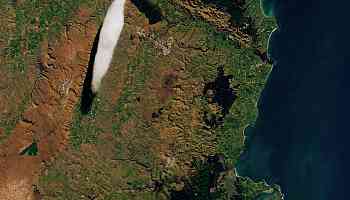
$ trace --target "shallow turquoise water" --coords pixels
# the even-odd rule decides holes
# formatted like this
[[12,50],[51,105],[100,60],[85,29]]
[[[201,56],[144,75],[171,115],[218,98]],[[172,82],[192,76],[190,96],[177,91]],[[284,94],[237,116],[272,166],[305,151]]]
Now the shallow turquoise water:
[[261,0],[261,6],[265,15],[268,16],[272,16],[274,15],[274,11],[273,11],[275,3],[276,3],[276,0]]
[[280,185],[286,200],[350,200],[347,184],[350,179],[350,133],[349,129],[350,101],[350,29],[348,25],[350,17],[350,1],[342,0],[333,0],[332,2],[325,0],[262,0],[262,7],[266,15],[274,15],[279,27],[271,34],[268,49],[269,55],[273,62],[273,67],[258,103],[259,114],[255,123],[247,130],[246,149],[243,153],[237,167],[238,174],[257,180],[265,179],[268,183]]

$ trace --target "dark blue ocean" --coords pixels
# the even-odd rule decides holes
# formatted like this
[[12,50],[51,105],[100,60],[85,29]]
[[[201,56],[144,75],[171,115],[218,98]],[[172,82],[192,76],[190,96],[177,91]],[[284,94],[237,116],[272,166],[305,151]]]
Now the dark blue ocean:
[[270,184],[274,183],[280,185],[286,200],[350,200],[350,186],[348,182],[350,178],[350,27],[350,0],[262,0],[262,7],[267,15],[272,15],[277,19],[278,28],[271,34],[268,48],[270,57],[273,61],[273,68],[258,103],[259,114],[256,122],[246,129],[246,148],[237,167],[239,175],[246,176],[259,180],[264,179]]

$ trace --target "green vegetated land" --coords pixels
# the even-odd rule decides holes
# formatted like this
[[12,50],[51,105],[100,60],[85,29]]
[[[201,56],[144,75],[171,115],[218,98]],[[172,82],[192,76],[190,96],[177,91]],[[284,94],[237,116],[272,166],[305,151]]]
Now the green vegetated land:
[[41,42],[46,39],[54,39],[62,30],[67,22],[73,15],[80,5],[85,4],[94,9],[97,22],[101,22],[105,8],[108,6],[108,2],[98,1],[76,0],[72,1],[68,0],[55,0],[51,1],[41,0],[19,1],[10,1],[0,0],[1,13],[0,22],[2,29],[0,33],[0,68],[2,76],[0,79],[0,100],[4,104],[0,105],[0,109],[5,109],[5,111],[0,113],[0,131],[5,133],[0,135],[0,142],[4,141],[21,118],[21,116],[31,99],[31,91],[33,87],[36,75],[36,68],[38,64],[38,55],[40,51]]
[[[213,26],[203,20],[192,17],[181,8],[171,1],[160,0],[152,2],[158,6],[163,16],[162,20],[146,30],[143,23],[149,16],[136,10],[134,17],[127,17],[126,24],[113,60],[112,66],[102,85],[101,91],[93,102],[91,112],[81,113],[81,104],[77,106],[71,129],[69,150],[60,154],[56,160],[49,164],[37,187],[45,199],[126,199],[170,199],[174,200],[187,199],[191,200],[232,199],[252,200],[259,199],[281,199],[276,187],[269,187],[261,182],[254,182],[246,178],[236,177],[233,170],[243,146],[243,130],[250,123],[254,122],[257,114],[256,103],[271,68],[270,64],[262,61],[260,51],[266,47],[268,36],[275,25],[274,20],[263,16],[258,1],[249,1],[229,14],[236,16],[231,20],[240,20],[235,24],[252,37],[249,47],[241,47],[239,39],[228,33],[220,32]],[[20,75],[38,52],[40,43],[45,38],[56,37],[79,6],[88,6],[96,10],[96,24],[101,24],[102,17],[108,5],[108,1],[58,1],[54,0],[46,1],[25,1],[14,10],[7,1],[2,3],[13,16],[15,28],[1,34],[1,39],[7,41],[5,51],[1,52],[7,59],[6,69]],[[231,4],[217,1],[202,1],[203,5],[220,8],[226,7]]]

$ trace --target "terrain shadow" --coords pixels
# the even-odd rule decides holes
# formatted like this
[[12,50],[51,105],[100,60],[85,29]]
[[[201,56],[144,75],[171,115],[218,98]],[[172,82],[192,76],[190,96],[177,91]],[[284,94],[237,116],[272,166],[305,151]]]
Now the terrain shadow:
[[154,3],[153,3],[149,0],[131,0],[132,3],[138,8],[140,12],[144,13],[147,18],[149,19],[149,23],[152,24],[154,24],[162,20],[162,16],[163,17],[159,7]]
[[202,1],[206,4],[213,5],[219,9],[229,14],[231,17],[229,21],[232,27],[237,27],[243,32],[249,35],[255,40],[257,37],[257,32],[256,25],[254,19],[255,18],[249,17],[246,13],[247,8],[252,2],[253,1],[241,0],[204,0]]
[[217,70],[217,76],[213,82],[210,82],[206,84],[203,91],[203,95],[208,97],[209,104],[210,103],[215,103],[222,108],[221,112],[221,116],[217,117],[218,116],[208,116],[207,117],[208,113],[205,113],[204,120],[207,125],[211,127],[215,127],[223,123],[225,115],[227,115],[235,100],[237,96],[236,95],[233,88],[231,88],[230,84],[230,80],[234,77],[231,75],[225,75],[224,70],[224,69],[221,65]]
[[220,9],[230,14],[231,16],[231,20],[230,18],[231,23],[237,24],[241,22],[244,17],[243,15],[244,11],[244,7],[246,3],[246,1],[244,0],[203,0],[204,3],[214,5]]
[[81,98],[80,110],[82,114],[88,114],[91,110],[92,104],[95,97],[95,95],[92,91],[91,88],[91,84],[93,72],[93,67],[96,53],[97,53],[98,44],[101,27],[100,27],[98,31],[94,40],[90,55],[88,66],[88,68],[84,82],[83,87]]
[[[219,189],[224,177],[228,171],[233,170],[233,167],[225,163],[224,155],[220,154],[216,154],[214,155],[210,155],[205,161],[199,160],[194,160],[192,164],[195,170],[195,174],[183,180],[184,186],[182,190],[172,190],[170,193],[170,200],[209,200],[220,199],[223,197],[223,193]],[[238,200],[241,199],[237,192],[238,187],[235,187],[237,179],[233,177],[232,182],[233,192],[228,195],[232,198],[234,198]]]

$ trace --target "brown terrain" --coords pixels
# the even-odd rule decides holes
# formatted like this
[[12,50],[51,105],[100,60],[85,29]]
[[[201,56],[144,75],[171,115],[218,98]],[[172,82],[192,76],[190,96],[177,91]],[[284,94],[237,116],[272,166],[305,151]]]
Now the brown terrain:
[[[215,7],[205,6],[201,0],[175,0],[174,2],[191,14],[204,20],[216,26],[218,30],[223,31],[229,32],[232,38],[239,39],[240,45],[244,46],[248,46],[252,44],[251,42],[252,40],[251,36],[243,31],[231,21],[231,16],[226,12]],[[238,2],[241,0],[235,0],[232,2]]]
[[[153,24],[132,2],[128,1],[126,9],[126,23],[109,72],[102,83],[102,89],[92,104],[92,109],[86,114],[81,113],[83,88],[86,84],[88,69],[91,64],[91,54],[100,23],[96,18],[96,14],[89,6],[81,6],[57,38],[45,39],[40,45],[40,54],[37,59],[31,60],[25,75],[20,76],[3,70],[0,79],[0,116],[6,124],[13,124],[13,130],[6,130],[0,127],[0,199],[8,200],[71,199],[170,199],[169,192],[159,188],[158,183],[169,184],[177,191],[185,190],[185,182],[182,177],[193,175],[193,160],[202,160],[216,153],[218,140],[213,127],[204,120],[205,113],[219,114],[222,108],[217,103],[203,103],[204,91],[207,83],[213,81],[217,75],[216,66],[227,64],[229,52],[224,50],[210,49],[209,45],[203,43],[204,37],[201,28],[193,27],[181,31],[171,23],[158,22]],[[233,25],[227,13],[215,7],[205,6],[199,1],[186,1],[174,0],[173,4],[182,9],[191,16],[198,17],[215,26],[217,30],[229,33],[231,39],[237,41],[241,47],[247,48],[254,45],[251,36]],[[38,152],[36,156],[23,155],[24,151],[33,144],[37,145]],[[208,58],[202,67],[193,63],[196,58]],[[264,55],[264,51],[260,48],[258,52]],[[1,48],[5,45],[0,39]],[[206,69],[207,65],[215,68]],[[160,193],[153,195],[159,189]],[[203,69],[211,72],[206,73]]]
[[[91,11],[82,8],[77,13],[75,18],[70,24],[66,26],[66,30],[57,41],[48,42],[44,42],[42,46],[42,53],[39,64],[42,66],[42,71],[35,81],[32,93],[32,101],[26,110],[23,115],[23,119],[17,123],[11,134],[1,146],[0,150],[1,160],[1,178],[7,180],[0,180],[2,184],[0,192],[0,196],[5,199],[33,199],[32,188],[37,182],[37,178],[44,163],[48,161],[57,153],[65,149],[68,141],[69,130],[72,119],[74,106],[78,102],[87,68],[92,42],[97,32],[96,25],[89,21],[91,15]],[[27,158],[19,155],[22,150],[31,145],[36,140],[40,150],[39,157]]]

